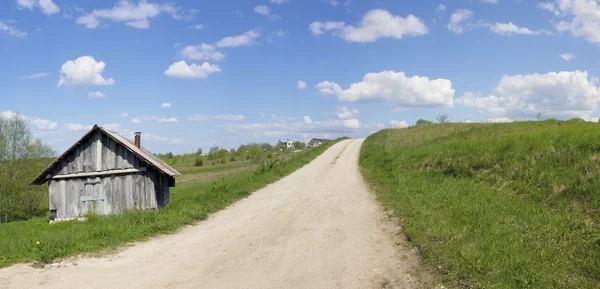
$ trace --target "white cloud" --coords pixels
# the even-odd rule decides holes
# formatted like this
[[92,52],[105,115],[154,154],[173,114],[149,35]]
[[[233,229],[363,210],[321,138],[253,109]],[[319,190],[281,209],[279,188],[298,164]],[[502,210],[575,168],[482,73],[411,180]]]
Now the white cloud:
[[457,10],[451,15],[449,25],[448,23],[447,27],[450,31],[455,33],[457,34],[461,34],[463,33],[465,29],[463,26],[465,22],[466,22],[472,17],[473,13],[471,10],[465,9],[460,9],[458,10]]
[[242,121],[246,119],[247,118],[243,115],[225,114],[218,114],[213,117],[214,119],[228,121]]
[[99,91],[95,91],[97,92],[90,92],[88,95],[88,97],[93,98],[103,98],[107,96],[103,93]]
[[206,27],[204,26],[206,25],[201,24],[198,24],[190,26],[191,29],[197,30],[201,30]]
[[267,42],[269,43],[273,43],[275,37],[280,38],[282,38],[288,35],[288,32],[280,29],[279,30],[273,31],[267,38]]
[[401,121],[394,120],[390,121],[391,128],[397,128],[399,129],[404,128],[408,128],[409,126],[406,121]]
[[171,123],[178,122],[178,120],[174,117],[169,117],[167,118],[161,118],[157,119],[157,122],[162,123]]
[[0,117],[4,118],[9,120],[17,116],[19,116],[23,119],[28,119],[23,115],[10,110],[7,111],[1,111],[0,113]]
[[175,138],[171,140],[170,139],[169,144],[179,145],[183,143],[182,140],[179,139],[179,138]]
[[533,31],[529,29],[524,27],[520,27],[516,25],[511,22],[507,23],[499,23],[498,22],[489,25],[490,30],[494,33],[506,36],[519,35],[538,35],[541,33],[547,34],[551,34],[551,32],[543,30],[539,30]]
[[116,131],[120,129],[120,124],[115,123],[112,123],[108,124],[103,124],[102,127],[110,131]]
[[555,16],[559,16],[560,14],[560,12],[558,8],[555,8],[554,3],[548,2],[537,3],[537,8],[546,10],[552,12]]
[[162,103],[161,106],[163,108],[170,108],[172,107],[171,103]]
[[183,57],[188,59],[195,60],[220,61],[225,58],[225,54],[217,51],[215,46],[210,44],[204,44],[199,45],[189,45],[181,49],[179,52]]
[[203,121],[212,120],[231,121],[243,121],[247,118],[243,115],[227,114],[219,114],[211,116],[211,115],[210,115],[195,114],[189,117],[188,116],[188,120],[193,121]]
[[600,118],[596,117],[583,117],[581,118],[588,122],[598,123],[600,120]]
[[273,32],[272,33],[271,35],[279,37],[285,37],[288,33],[286,31],[279,29],[281,30],[277,30]]
[[344,127],[353,129],[357,129],[360,128],[360,123],[358,119],[345,119],[347,120],[343,120],[343,123]]
[[322,81],[315,86],[315,88],[319,90],[320,94],[327,96],[332,95],[337,95],[341,94],[342,90],[340,86],[337,83],[333,82],[326,81]]
[[97,62],[92,56],[82,56],[74,60],[69,60],[64,63],[61,68],[61,75],[57,86],[59,87],[63,85],[84,86],[89,86],[93,85],[102,86],[113,85],[115,81],[111,78],[106,79],[101,75],[105,68],[105,63],[101,61]]
[[438,12],[442,13],[446,11],[447,9],[447,7],[443,4],[439,4],[437,8],[436,7],[436,12]]
[[327,138],[331,139],[339,136],[362,137],[372,133],[373,128],[377,128],[381,125],[369,125],[360,123],[358,120],[341,120],[333,119],[321,121],[315,121],[311,119],[312,123],[303,121],[304,119],[296,121],[294,118],[276,117],[269,121],[254,123],[239,122],[235,123],[226,123],[222,124],[221,128],[229,133],[237,135],[252,135],[257,138],[264,139],[265,137],[269,138],[282,139],[288,138],[293,139]]
[[356,117],[359,113],[360,112],[356,109],[351,109],[347,107],[339,107],[336,111],[335,113],[337,118],[340,119],[347,119]]
[[33,9],[37,4],[35,0],[17,0],[17,4],[22,8],[27,8],[25,9],[33,10]]
[[261,15],[265,16],[269,16],[270,14],[270,10],[268,6],[264,5],[259,5],[254,7],[254,12]]
[[121,117],[124,118],[126,118],[128,115],[128,113],[121,113]]
[[576,58],[574,54],[570,53],[562,53],[564,54],[560,54],[559,56],[566,61],[569,61]]
[[287,3],[290,0],[270,0],[270,3],[279,5]]
[[33,79],[45,77],[49,74],[47,73],[36,73],[29,75],[24,77],[24,78],[29,79]]
[[318,37],[329,31],[333,31],[342,30],[345,28],[345,22],[337,22],[330,21],[326,22],[312,22],[309,26],[309,28],[314,36]]
[[193,121],[205,121],[211,119],[211,117],[206,115],[199,114],[195,114],[189,117],[188,116],[188,120]]
[[216,47],[231,47],[246,46],[250,46],[254,45],[256,40],[260,37],[260,33],[256,30],[250,30],[241,35],[233,36],[226,37],[216,43]]
[[340,3],[336,0],[324,0],[324,1],[332,6],[334,6],[334,7],[338,5]]
[[31,0],[17,0],[17,4],[19,5],[19,8],[24,8],[29,10],[33,10],[34,8],[39,7],[42,13],[46,14],[47,15],[51,15],[60,12],[60,10],[59,6],[55,4],[52,0],[37,0],[39,1]]
[[308,125],[314,124],[313,123],[312,119],[308,116],[304,116],[304,123]]
[[314,36],[319,36],[327,32],[331,32],[333,36],[337,36],[347,41],[364,43],[369,42],[374,42],[381,38],[390,38],[401,39],[406,36],[420,36],[428,33],[428,29],[422,20],[412,14],[406,17],[396,16],[385,10],[379,9],[375,9],[367,12],[362,19],[360,24],[356,26],[348,25],[343,22],[313,22],[308,26]]
[[209,76],[210,74],[221,71],[219,65],[212,64],[205,62],[201,65],[193,63],[189,65],[184,61],[180,61],[172,64],[164,73],[166,76],[187,79],[196,79],[205,78]]
[[455,91],[452,87],[451,81],[447,79],[438,79],[430,80],[428,77],[418,76],[407,77],[404,72],[386,71],[376,73],[369,73],[364,76],[363,81],[351,84],[349,88],[344,90],[336,83],[327,81],[323,81],[316,86],[320,93],[324,95],[336,95],[340,101],[357,102],[387,102],[400,107],[411,107],[452,106]]
[[125,22],[125,24],[131,27],[141,29],[145,29],[150,27],[149,19],[164,13],[171,15],[175,19],[186,19],[187,17],[180,14],[181,8],[176,7],[169,3],[159,4],[151,3],[145,0],[140,0],[137,4],[133,4],[126,0],[119,0],[114,7],[107,9],[102,9],[94,10],[90,13],[82,15],[77,19],[76,23],[84,25],[87,28],[96,28],[100,26],[101,20],[110,20],[116,22]]
[[274,114],[272,114],[270,115],[273,120],[280,123],[284,123],[286,122],[293,121],[296,119],[293,117],[279,117]]
[[591,43],[600,44],[600,8],[598,0],[556,0],[557,7],[561,11],[563,15],[572,16],[571,22],[562,20],[554,26],[560,32],[570,32],[575,37],[582,37]]
[[504,118],[488,118],[488,122],[493,123],[511,123],[514,121],[506,117],[502,117]]
[[76,131],[86,131],[91,130],[93,126],[91,125],[86,125],[74,123],[65,123],[63,126],[69,130]]
[[506,76],[502,77],[493,94],[486,96],[479,96],[469,92],[455,101],[459,104],[501,115],[523,117],[533,117],[541,112],[552,117],[586,117],[591,115],[597,110],[600,97],[600,89],[596,86],[597,80],[593,77],[588,77],[587,71],[571,71],[552,72],[545,74],[537,74]]
[[498,4],[499,1],[497,0],[480,0],[480,2],[488,4]]
[[0,31],[4,31],[10,35],[13,36],[20,38],[25,38],[28,34],[25,32],[21,31],[17,28],[14,26],[10,24],[7,24],[7,22],[0,21]]
[[38,118],[38,119],[31,120],[30,123],[34,125],[38,130],[55,130],[58,128],[58,124],[56,122],[52,122],[48,120]]
[[[150,115],[146,115],[146,116],[135,117],[130,120],[134,123],[138,124],[145,121],[155,121],[159,123],[169,123],[178,122],[178,119],[174,117],[167,117]],[[126,117],[126,114],[122,114],[123,117]]]
[[39,0],[39,4],[40,8],[44,14],[49,15],[51,15],[59,12],[60,10],[60,8],[51,0]]
[[297,89],[301,90],[307,88],[307,85],[305,81],[298,80],[297,85]]

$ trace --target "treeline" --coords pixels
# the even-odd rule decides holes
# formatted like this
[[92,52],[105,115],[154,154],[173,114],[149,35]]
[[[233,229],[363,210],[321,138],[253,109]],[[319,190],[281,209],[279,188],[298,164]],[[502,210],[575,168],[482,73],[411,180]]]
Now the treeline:
[[[268,143],[250,143],[246,144],[243,144],[236,148],[227,149],[223,147],[215,146],[211,147],[205,155],[202,148],[200,148],[194,153],[187,153],[176,155],[170,152],[165,154],[158,154],[156,155],[170,165],[186,163],[194,163],[195,166],[202,166],[207,162],[213,165],[246,160],[253,163],[257,163],[265,159],[269,159],[278,153],[285,153],[293,151],[288,149],[286,144],[272,145]],[[293,149],[297,150],[300,149],[305,149],[307,146],[305,142],[295,141]]]
[[30,181],[51,162],[50,158],[56,153],[39,139],[34,137],[22,117],[16,115],[10,118],[0,117],[0,223],[26,219],[43,214],[47,211],[47,186],[29,186]]

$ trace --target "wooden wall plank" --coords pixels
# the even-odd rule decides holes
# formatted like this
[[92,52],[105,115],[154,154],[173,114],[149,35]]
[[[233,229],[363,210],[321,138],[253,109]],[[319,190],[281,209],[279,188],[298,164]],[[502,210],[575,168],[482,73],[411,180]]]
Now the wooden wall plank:
[[106,199],[105,200],[105,214],[108,215],[113,213],[113,198],[112,191],[111,180],[110,176],[106,176],[101,179],[102,192]]
[[60,182],[51,180],[48,182],[49,198],[49,210],[56,210],[59,205],[58,198],[58,194],[60,194]]

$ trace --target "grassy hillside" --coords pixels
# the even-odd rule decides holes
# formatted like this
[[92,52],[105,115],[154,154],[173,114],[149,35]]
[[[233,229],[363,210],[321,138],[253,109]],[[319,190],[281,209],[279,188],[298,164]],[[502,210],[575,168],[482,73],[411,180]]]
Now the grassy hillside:
[[14,263],[36,261],[44,263],[51,262],[56,258],[65,257],[88,252],[96,252],[113,248],[160,234],[170,233],[185,225],[192,224],[206,218],[209,214],[225,208],[232,203],[249,195],[253,192],[289,174],[313,160],[330,146],[340,140],[336,140],[317,148],[305,150],[285,158],[267,160],[257,165],[251,165],[243,162],[196,168],[187,163],[174,166],[184,175],[178,179],[178,186],[171,189],[171,204],[162,210],[134,211],[119,215],[113,215],[106,217],[88,216],[89,220],[85,222],[72,221],[49,224],[47,218],[37,217],[29,220],[0,224],[0,268]]
[[504,124],[442,124],[398,130],[383,130],[367,138],[361,150],[360,161],[364,176],[384,205],[402,219],[405,232],[411,241],[421,249],[425,265],[437,274],[448,286],[470,288],[598,288],[600,281],[600,125],[579,120],[563,121],[550,120],[542,122],[528,122]]

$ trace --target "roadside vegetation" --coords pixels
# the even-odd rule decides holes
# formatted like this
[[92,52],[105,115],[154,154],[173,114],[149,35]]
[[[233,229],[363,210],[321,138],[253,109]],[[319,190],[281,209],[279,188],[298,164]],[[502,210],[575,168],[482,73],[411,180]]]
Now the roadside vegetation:
[[[72,221],[48,224],[48,217],[36,217],[28,220],[0,224],[0,267],[22,262],[50,263],[56,259],[84,253],[91,253],[114,249],[134,241],[140,241],[156,235],[175,232],[179,228],[206,219],[209,214],[218,211],[298,169],[311,161],[339,140],[335,140],[317,147],[293,153],[278,151],[280,153],[261,151],[256,161],[231,161],[231,152],[217,159],[215,165],[205,165],[197,166],[196,158],[203,153],[190,154],[186,157],[178,156],[180,160],[172,166],[183,174],[177,180],[177,186],[171,189],[171,204],[160,210],[135,211],[104,217],[89,214],[87,222]],[[225,160],[222,165],[220,160]]]
[[42,216],[46,214],[48,206],[47,187],[29,186],[29,182],[51,162],[50,158],[54,153],[51,148],[44,144],[40,140],[33,137],[25,122],[19,115],[15,114],[11,119],[0,117],[0,223],[4,223],[19,220],[24,220],[36,216]]
[[383,130],[367,138],[362,147],[360,161],[365,178],[377,195],[380,202],[400,219],[407,237],[421,252],[425,266],[437,274],[446,287],[469,288],[598,288],[600,281],[600,127],[596,124],[574,119],[569,121],[550,120],[539,122],[524,122],[504,124],[433,124],[422,121],[421,125],[405,129]]

